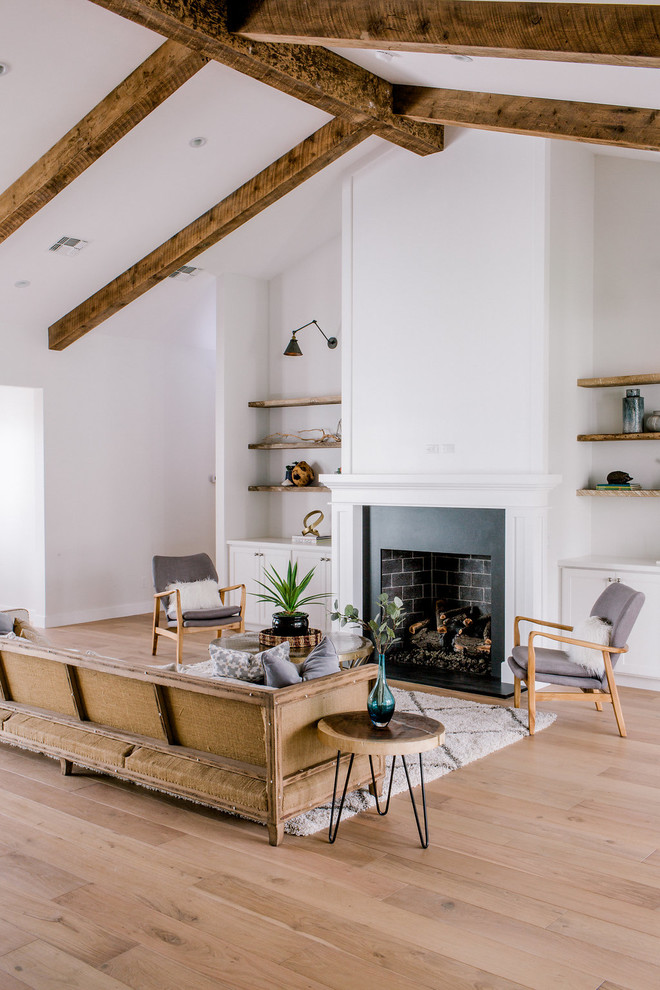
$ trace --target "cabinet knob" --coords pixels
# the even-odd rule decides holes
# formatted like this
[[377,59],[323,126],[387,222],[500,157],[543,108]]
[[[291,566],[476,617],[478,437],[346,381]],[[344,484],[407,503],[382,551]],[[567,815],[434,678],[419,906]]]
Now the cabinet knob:
[[327,557],[321,557],[320,560],[322,562],[330,562],[331,560],[331,558]]
[[620,578],[618,578],[608,577],[607,579],[608,583],[620,583]]
[[264,554],[260,552],[255,552],[254,555],[256,557],[260,557],[264,556]]

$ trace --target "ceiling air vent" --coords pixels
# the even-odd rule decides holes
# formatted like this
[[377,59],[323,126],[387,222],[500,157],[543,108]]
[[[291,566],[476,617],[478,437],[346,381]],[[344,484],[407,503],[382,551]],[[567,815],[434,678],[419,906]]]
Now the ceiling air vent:
[[181,281],[188,281],[199,273],[203,269],[193,266],[183,265],[168,276],[170,278],[175,279],[175,278]]
[[88,245],[88,241],[72,237],[64,236],[48,248],[49,252],[56,252],[70,257],[74,257]]

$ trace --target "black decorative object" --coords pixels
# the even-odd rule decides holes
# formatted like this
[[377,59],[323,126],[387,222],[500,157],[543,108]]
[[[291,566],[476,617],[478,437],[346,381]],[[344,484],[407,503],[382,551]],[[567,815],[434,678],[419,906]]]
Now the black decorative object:
[[628,484],[633,478],[626,472],[617,470],[609,473],[607,476],[607,483],[611,485],[621,485]]
[[644,429],[644,399],[640,394],[640,390],[636,388],[626,389],[626,396],[622,399],[623,409],[623,433],[627,434],[642,433]]
[[272,614],[271,625],[272,634],[280,636],[303,636],[307,634],[309,630],[309,618],[307,613],[301,612],[288,613],[284,612],[275,612]]
[[302,352],[296,338],[296,334],[310,325],[315,325],[326,340],[328,348],[333,349],[337,347],[338,342],[336,336],[328,337],[315,319],[293,331],[291,339],[284,352],[284,356],[302,356]]

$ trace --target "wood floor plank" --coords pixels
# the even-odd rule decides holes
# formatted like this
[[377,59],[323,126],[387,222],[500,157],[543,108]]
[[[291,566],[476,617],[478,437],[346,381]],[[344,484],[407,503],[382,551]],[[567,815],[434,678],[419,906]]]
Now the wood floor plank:
[[35,990],[105,990],[125,990],[125,984],[103,973],[60,950],[40,941],[34,941],[26,945],[0,957],[0,971],[20,978],[23,984]]
[[76,888],[87,882],[83,879],[42,860],[17,852],[10,852],[0,858],[0,876],[3,884],[9,884],[20,889],[29,890],[38,895],[48,899]]
[[91,885],[66,895],[58,902],[95,919],[111,917],[106,922],[115,933],[124,937],[130,936],[144,946],[183,963],[193,971],[217,980],[220,988],[228,987],[232,990],[253,990],[258,986],[287,987],[291,990],[323,990],[323,984],[316,981],[306,981],[283,969],[263,952],[263,944],[258,926],[252,926],[251,946],[241,948],[219,937],[198,932],[183,918],[173,925],[168,917],[130,898],[115,894],[108,889]]
[[[2,929],[9,926],[23,937],[19,945],[37,938],[90,965],[97,967],[132,948],[136,943],[130,939],[120,938],[107,932],[101,927],[49,900],[28,894],[7,882],[4,876],[0,880],[0,918],[5,919],[0,922],[0,948],[3,944]],[[13,924],[7,926],[9,918]]]
[[[0,956],[29,942],[34,940],[34,936],[25,932],[13,924],[3,920],[0,923]],[[0,896],[0,903],[2,898]]]
[[205,976],[177,963],[172,959],[139,945],[101,965],[100,970],[118,980],[134,990],[222,990],[222,986],[217,980]]

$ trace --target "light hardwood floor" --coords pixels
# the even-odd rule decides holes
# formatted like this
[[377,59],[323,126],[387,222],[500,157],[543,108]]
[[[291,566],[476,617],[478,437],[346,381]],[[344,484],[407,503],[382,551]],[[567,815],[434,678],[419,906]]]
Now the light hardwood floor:
[[[621,690],[629,737],[619,738],[612,713],[576,703],[553,705],[559,716],[553,727],[428,785],[431,843],[426,852],[419,847],[407,794],[394,798],[387,819],[368,811],[342,824],[336,844],[330,847],[325,833],[306,838],[285,836],[282,847],[269,847],[263,827],[99,776],[80,773],[63,778],[55,761],[0,745],[0,990],[122,990],[192,990],[281,988],[285,990],[415,990],[500,990],[523,987],[535,990],[657,990],[660,973],[660,693]],[[148,616],[49,630],[52,642],[151,663]],[[158,661],[173,659],[173,645],[160,644]],[[202,654],[204,645],[196,641],[185,659]]]

